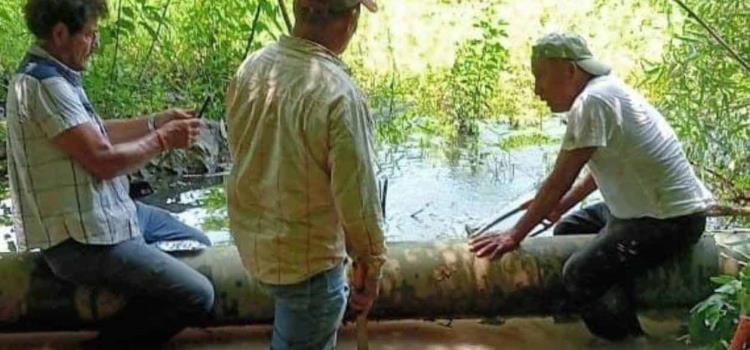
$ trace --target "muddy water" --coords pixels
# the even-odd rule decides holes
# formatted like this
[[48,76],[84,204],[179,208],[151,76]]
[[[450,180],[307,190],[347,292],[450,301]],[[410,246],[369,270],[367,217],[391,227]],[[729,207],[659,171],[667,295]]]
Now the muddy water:
[[[476,139],[457,142],[428,135],[414,135],[403,144],[395,145],[380,145],[379,150],[379,179],[388,179],[386,207],[386,236],[389,241],[428,241],[438,239],[456,239],[466,237],[465,225],[480,225],[501,213],[509,210],[531,197],[551,168],[559,147],[557,142],[543,145],[529,146],[506,151],[497,146],[503,138],[519,133],[499,125],[483,125],[482,132]],[[188,223],[199,226],[211,216],[205,208],[195,207],[179,213],[180,218]],[[188,206],[192,203],[201,203],[210,191],[204,189],[184,193],[173,199],[176,205]],[[545,123],[542,129],[553,138],[559,138],[564,129],[558,118]],[[227,232],[220,230],[208,233],[218,243],[231,239]],[[509,227],[517,217],[500,224],[498,228]]]

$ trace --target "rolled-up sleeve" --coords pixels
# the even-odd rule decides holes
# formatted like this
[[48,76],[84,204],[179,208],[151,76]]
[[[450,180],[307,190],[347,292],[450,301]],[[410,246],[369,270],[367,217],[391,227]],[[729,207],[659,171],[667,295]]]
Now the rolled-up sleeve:
[[70,85],[61,78],[53,78],[39,82],[35,89],[36,95],[34,107],[36,112],[32,114],[48,138],[54,138],[62,132],[77,126],[91,121],[86,110],[81,102],[79,97]]
[[381,210],[374,166],[373,128],[371,119],[367,106],[362,99],[349,97],[335,104],[331,112],[331,138],[329,163],[331,174],[331,185],[336,209],[345,233],[348,254],[354,259],[355,263],[366,264],[369,278],[380,278],[387,250],[384,239],[383,226],[383,215]]

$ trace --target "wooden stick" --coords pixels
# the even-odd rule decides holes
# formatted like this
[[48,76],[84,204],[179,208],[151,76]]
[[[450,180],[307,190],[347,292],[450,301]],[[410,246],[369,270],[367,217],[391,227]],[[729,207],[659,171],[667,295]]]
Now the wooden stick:
[[364,315],[358,315],[356,321],[356,332],[357,350],[369,350],[368,334],[367,325],[367,317]]
[[714,204],[707,209],[707,216],[713,217],[736,216],[745,217],[750,216],[750,207],[737,207],[725,205]]
[[491,222],[485,225],[474,232],[470,233],[469,238],[473,238],[478,237],[484,234],[488,230],[496,225],[523,210],[524,210],[523,206],[519,206],[504,214],[498,217]]
[[[356,319],[356,332],[357,350],[369,350],[367,327],[367,313],[360,313]],[[354,288],[359,291],[365,290],[366,276],[366,271],[355,267],[354,276]]]
[[743,315],[740,318],[731,343],[729,347],[730,350],[741,350],[746,349],[749,344],[750,346],[750,317]]

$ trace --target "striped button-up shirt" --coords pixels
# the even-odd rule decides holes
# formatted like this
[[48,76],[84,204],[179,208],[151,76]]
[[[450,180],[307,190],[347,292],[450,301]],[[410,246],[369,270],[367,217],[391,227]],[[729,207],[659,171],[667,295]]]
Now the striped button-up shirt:
[[251,55],[241,66],[230,85],[227,97],[229,141],[234,164],[227,182],[227,193],[230,227],[244,264],[252,275],[268,284],[292,284],[302,281],[342,263],[348,254],[357,262],[368,265],[369,278],[379,277],[386,250],[382,226],[383,222],[374,169],[373,124],[364,96],[352,80],[345,65],[333,54],[318,44],[295,37],[283,36],[279,42]]
[[13,202],[15,227],[18,242],[22,249],[49,248],[70,238],[85,244],[106,245],[115,244],[140,234],[135,206],[128,194],[128,182],[124,176],[104,181],[94,177],[68,155],[56,146],[53,139],[65,131],[85,123],[90,123],[97,127],[103,135],[107,135],[103,122],[94,110],[82,87],[80,73],[67,67],[39,47],[33,46],[9,85],[6,107],[7,122],[8,164],[11,197]]

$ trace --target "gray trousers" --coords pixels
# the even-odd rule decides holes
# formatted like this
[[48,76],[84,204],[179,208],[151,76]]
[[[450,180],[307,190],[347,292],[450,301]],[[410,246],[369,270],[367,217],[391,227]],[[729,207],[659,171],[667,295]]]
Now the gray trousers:
[[563,283],[568,296],[568,310],[579,311],[587,327],[594,335],[611,340],[619,340],[632,336],[643,335],[636,313],[636,307],[632,291],[632,283],[635,277],[686,251],[697,242],[705,228],[706,219],[704,214],[695,214],[666,219],[643,218],[631,219],[619,219],[611,215],[610,211],[603,202],[585,208],[563,218],[555,227],[554,235],[578,234],[596,234],[597,236],[586,246],[572,255],[565,264],[563,270]]

